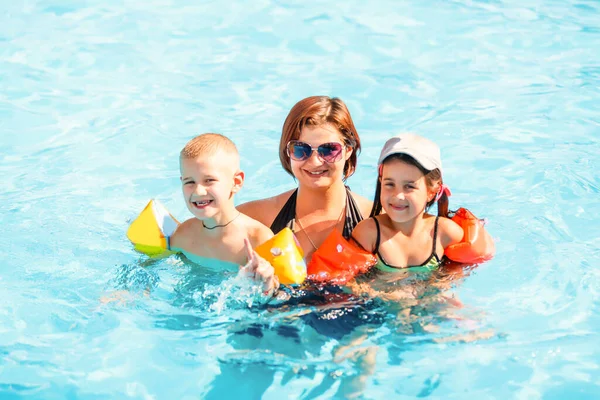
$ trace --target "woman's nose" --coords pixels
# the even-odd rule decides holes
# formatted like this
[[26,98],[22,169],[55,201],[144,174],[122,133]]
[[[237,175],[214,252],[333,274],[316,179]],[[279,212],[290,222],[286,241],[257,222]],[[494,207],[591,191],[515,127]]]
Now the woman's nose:
[[306,159],[306,162],[310,162],[316,164],[322,164],[323,162],[319,156],[318,152],[316,149],[312,149],[311,152],[311,153],[308,159]]

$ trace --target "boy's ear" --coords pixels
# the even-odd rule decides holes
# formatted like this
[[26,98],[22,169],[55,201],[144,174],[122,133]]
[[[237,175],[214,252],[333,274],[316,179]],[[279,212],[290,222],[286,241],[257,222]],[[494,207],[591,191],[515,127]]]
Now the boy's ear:
[[235,173],[233,179],[234,177],[234,185],[232,189],[232,192],[237,192],[242,188],[245,176],[244,172],[240,170]]

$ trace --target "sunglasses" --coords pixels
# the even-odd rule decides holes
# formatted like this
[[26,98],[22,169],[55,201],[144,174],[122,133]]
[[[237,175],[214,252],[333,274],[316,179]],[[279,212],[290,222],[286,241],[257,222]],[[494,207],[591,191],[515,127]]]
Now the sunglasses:
[[287,143],[287,155],[292,159],[296,161],[304,161],[311,157],[313,151],[317,151],[319,157],[323,162],[331,163],[339,161],[342,157],[343,149],[343,145],[336,142],[324,143],[315,148],[306,143],[299,141],[293,140]]

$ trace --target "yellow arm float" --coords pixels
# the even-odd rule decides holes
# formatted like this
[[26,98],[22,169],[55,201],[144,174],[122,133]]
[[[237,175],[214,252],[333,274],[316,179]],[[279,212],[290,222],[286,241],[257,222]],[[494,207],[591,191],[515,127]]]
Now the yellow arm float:
[[303,283],[307,275],[307,270],[302,251],[298,245],[293,233],[289,228],[285,228],[276,235],[262,244],[255,248],[256,252],[273,266],[276,274],[281,284],[299,284]]
[[151,257],[163,257],[175,253],[168,250],[168,239],[175,231],[179,223],[166,209],[163,205],[152,198],[136,219],[132,222],[127,231],[127,237],[134,244],[134,249]]

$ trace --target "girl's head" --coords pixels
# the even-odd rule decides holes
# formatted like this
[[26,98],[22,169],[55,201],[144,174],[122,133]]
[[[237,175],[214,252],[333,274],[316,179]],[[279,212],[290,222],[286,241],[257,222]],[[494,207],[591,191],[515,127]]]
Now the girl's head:
[[290,111],[284,123],[280,142],[279,155],[282,166],[287,172],[301,181],[319,186],[324,185],[329,185],[336,180],[345,180],[354,173],[357,161],[357,154],[361,151],[360,139],[346,105],[340,99],[323,96],[312,96],[299,101]]
[[449,189],[443,184],[442,175],[442,167],[439,147],[431,141],[423,137],[409,133],[405,133],[396,136],[388,140],[382,150],[379,160],[379,174],[371,216],[381,214],[382,207],[394,220],[404,221],[409,220],[428,210],[434,203],[438,203],[438,215],[448,216],[448,203]]

